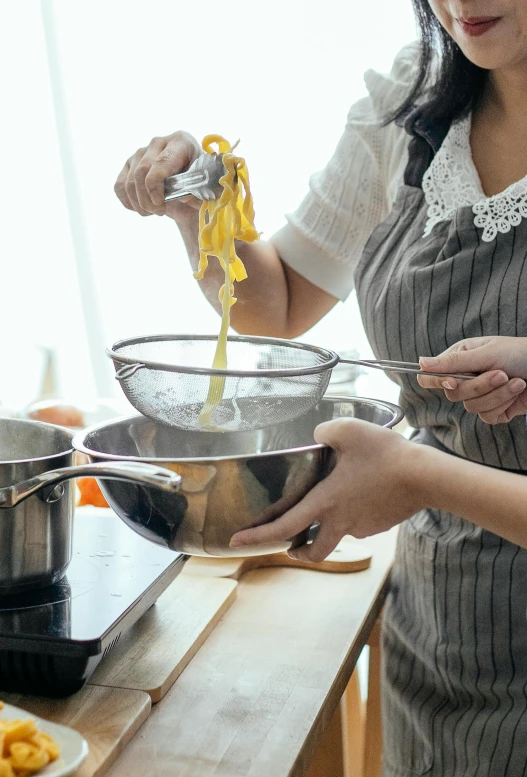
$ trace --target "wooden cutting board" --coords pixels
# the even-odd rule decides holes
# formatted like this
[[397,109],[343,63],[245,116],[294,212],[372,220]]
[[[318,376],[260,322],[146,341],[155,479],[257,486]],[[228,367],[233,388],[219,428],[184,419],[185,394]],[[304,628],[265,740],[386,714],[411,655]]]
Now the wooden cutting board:
[[237,581],[228,579],[214,579],[210,577],[186,576],[182,572],[144,616],[122,636],[116,646],[96,669],[90,680],[91,685],[114,687],[145,691],[155,704],[162,698],[204,642],[236,597]]
[[292,559],[285,553],[280,553],[260,556],[232,558],[218,558],[194,557],[189,560],[182,571],[182,575],[194,575],[227,578],[238,580],[248,571],[260,568],[279,567],[294,567],[326,572],[341,573],[359,572],[369,568],[371,564],[372,554],[368,545],[346,536],[334,551],[323,561],[315,564]]
[[123,635],[116,646],[95,671],[89,684],[145,691],[154,703],[160,701],[207,638],[235,598],[237,582],[248,570],[264,567],[291,566],[330,572],[351,572],[363,570],[370,566],[371,554],[367,547],[346,538],[328,558],[319,564],[309,564],[291,559],[284,553],[255,557],[225,558],[209,558],[195,557],[187,561],[181,573],[146,614],[127,632]]
[[7,702],[48,720],[74,728],[87,740],[89,747],[89,754],[83,765],[77,773],[75,777],[99,777],[105,773],[127,744],[134,736],[148,716],[151,708],[151,698],[144,692],[114,688],[87,686],[68,699],[47,699],[16,694],[1,694],[1,698]]

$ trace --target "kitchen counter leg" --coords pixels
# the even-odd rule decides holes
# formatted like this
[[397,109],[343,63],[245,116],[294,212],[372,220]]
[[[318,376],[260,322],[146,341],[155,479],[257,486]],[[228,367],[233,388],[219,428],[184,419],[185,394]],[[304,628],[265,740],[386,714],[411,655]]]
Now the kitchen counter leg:
[[368,696],[366,704],[364,755],[364,777],[381,777],[382,767],[382,748],[383,742],[381,708],[381,653],[380,636],[382,613],[371,633],[368,643],[369,648]]
[[365,703],[362,699],[360,686],[358,669],[356,667],[341,701],[341,710],[343,734],[342,740],[344,763],[344,777],[363,777],[365,738]]
[[362,700],[359,681],[358,671],[355,669],[341,701],[321,739],[307,773],[305,777],[363,777],[365,704]]
[[340,705],[339,705],[324,732],[317,746],[314,756],[306,773],[305,777],[348,777],[344,771],[343,744],[343,724]]

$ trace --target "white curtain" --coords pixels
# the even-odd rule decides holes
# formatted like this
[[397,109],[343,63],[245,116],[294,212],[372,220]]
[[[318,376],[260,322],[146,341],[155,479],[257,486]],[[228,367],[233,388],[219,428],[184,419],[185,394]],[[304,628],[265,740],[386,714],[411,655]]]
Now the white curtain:
[[[2,160],[0,249],[2,289],[0,317],[3,356],[0,369],[0,401],[21,404],[34,398],[42,363],[40,345],[56,352],[61,394],[83,399],[116,391],[104,346],[122,337],[159,332],[216,332],[219,321],[202,297],[190,271],[177,229],[168,219],[142,218],[123,209],[113,193],[113,183],[126,158],[152,138],[184,127],[199,137],[216,131],[233,140],[241,138],[240,150],[249,162],[259,230],[269,237],[283,222],[283,213],[295,208],[305,192],[309,174],[324,165],[340,135],[350,104],[364,95],[363,72],[370,67],[387,71],[397,51],[416,36],[410,0],[225,0],[220,4],[209,0],[0,0],[0,60],[3,102],[0,126]],[[304,338],[334,348],[366,347],[353,299],[338,308]]]

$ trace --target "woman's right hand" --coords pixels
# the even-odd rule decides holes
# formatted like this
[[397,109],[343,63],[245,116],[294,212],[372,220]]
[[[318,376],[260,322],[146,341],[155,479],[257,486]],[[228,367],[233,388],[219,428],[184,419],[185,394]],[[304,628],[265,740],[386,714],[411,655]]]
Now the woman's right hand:
[[127,160],[116,181],[114,191],[121,202],[127,209],[137,212],[142,216],[159,215],[167,215],[175,220],[199,209],[201,201],[191,196],[164,203],[164,181],[167,177],[187,170],[193,162],[202,152],[199,142],[187,132],[178,131],[168,136],[162,137],[154,137],[146,147],[140,148]]
[[423,376],[418,377],[419,384],[426,388],[444,390],[447,398],[453,402],[462,401],[467,411],[478,415],[485,422],[490,424],[507,423],[518,415],[525,415],[527,411],[527,338],[517,337],[493,336],[471,338],[459,341],[437,357],[421,357],[420,362],[422,369],[434,372],[459,373],[473,373],[477,376],[470,380],[459,380],[449,377],[442,378]]

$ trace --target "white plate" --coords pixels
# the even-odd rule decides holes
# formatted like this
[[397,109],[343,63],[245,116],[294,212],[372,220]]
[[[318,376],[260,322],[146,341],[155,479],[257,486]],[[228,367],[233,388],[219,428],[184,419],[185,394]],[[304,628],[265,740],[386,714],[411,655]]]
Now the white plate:
[[18,707],[5,703],[0,712],[0,719],[7,720],[33,718],[38,726],[39,730],[49,735],[60,745],[60,755],[58,759],[39,771],[35,777],[66,777],[75,773],[84,761],[88,753],[88,745],[85,739],[76,731],[68,727],[50,722]]

